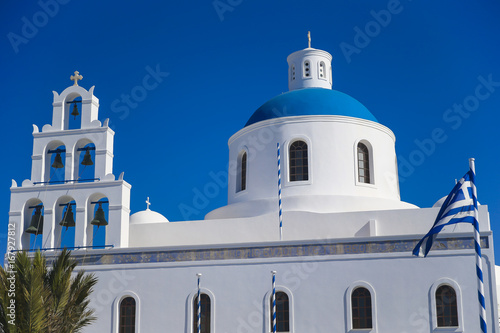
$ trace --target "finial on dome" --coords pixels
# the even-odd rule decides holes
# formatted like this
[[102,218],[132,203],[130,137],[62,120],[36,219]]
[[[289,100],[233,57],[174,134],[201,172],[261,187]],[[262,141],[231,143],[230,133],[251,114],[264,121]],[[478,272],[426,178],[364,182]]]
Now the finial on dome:
[[147,210],[151,209],[149,208],[151,204],[149,200],[149,198],[148,196],[146,201],[145,201],[147,205]]
[[78,73],[80,72],[76,71],[75,70],[74,75],[72,75],[70,76],[70,80],[74,81],[74,86],[78,86],[78,80],[82,80],[83,78],[83,76]]
[[311,35],[309,30],[308,33],[308,48],[311,48]]

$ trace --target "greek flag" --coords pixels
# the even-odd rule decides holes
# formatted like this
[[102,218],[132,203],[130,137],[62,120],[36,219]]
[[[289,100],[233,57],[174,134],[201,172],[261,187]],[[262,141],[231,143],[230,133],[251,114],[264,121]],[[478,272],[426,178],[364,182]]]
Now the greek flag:
[[444,202],[431,229],[417,244],[413,251],[414,256],[426,257],[431,248],[434,241],[440,231],[446,226],[458,223],[464,222],[473,224],[477,223],[476,216],[477,199],[475,195],[474,176],[474,172],[470,169],[465,175],[455,186]]

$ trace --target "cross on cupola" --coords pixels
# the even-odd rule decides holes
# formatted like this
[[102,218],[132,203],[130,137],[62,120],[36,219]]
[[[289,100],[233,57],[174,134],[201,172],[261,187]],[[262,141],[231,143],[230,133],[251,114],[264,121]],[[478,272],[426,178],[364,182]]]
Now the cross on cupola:
[[149,198],[148,196],[146,201],[145,201],[147,205],[147,210],[151,209],[149,208],[151,204],[149,200]]
[[72,75],[70,76],[70,80],[74,81],[74,85],[77,86],[78,86],[78,80],[82,80],[83,78],[83,76],[78,73],[80,72],[76,71],[75,70],[74,75]]

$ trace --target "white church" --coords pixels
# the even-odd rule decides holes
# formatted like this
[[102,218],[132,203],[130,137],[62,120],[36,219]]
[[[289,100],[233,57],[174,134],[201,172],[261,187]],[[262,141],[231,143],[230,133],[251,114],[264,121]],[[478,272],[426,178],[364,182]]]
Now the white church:
[[[60,93],[54,92],[52,123],[39,128],[33,124],[32,174],[20,184],[12,181],[9,223],[15,224],[17,249],[42,248],[46,256],[56,256],[64,245],[71,248],[79,267],[99,278],[90,303],[99,317],[85,332],[156,332],[198,333],[198,292],[201,306],[200,332],[205,333],[273,333],[273,314],[275,310],[277,332],[303,333],[350,332],[390,333],[445,332],[480,333],[480,325],[474,245],[471,225],[464,223],[442,230],[427,258],[418,258],[412,255],[413,248],[433,224],[446,193],[435,193],[437,203],[431,208],[421,208],[400,200],[394,134],[357,100],[332,88],[331,54],[309,47],[288,55],[288,91],[268,100],[252,114],[245,126],[229,138],[228,204],[208,213],[203,221],[171,221],[149,208],[130,214],[130,184],[113,170],[113,130],[98,118],[99,101],[92,87],[88,90],[78,85],[81,77],[77,71],[71,78],[75,83]],[[489,332],[499,332],[494,250],[487,205],[480,205],[479,210],[487,325]],[[274,294],[277,308],[271,307]]]

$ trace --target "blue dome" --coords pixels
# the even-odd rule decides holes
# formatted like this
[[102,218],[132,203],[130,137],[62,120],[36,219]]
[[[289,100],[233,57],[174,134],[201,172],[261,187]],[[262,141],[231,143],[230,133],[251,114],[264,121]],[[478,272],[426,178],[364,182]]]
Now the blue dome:
[[336,115],[353,117],[378,122],[368,109],[355,99],[343,93],[334,90],[319,88],[307,88],[290,91],[277,96],[268,101],[255,111],[246,124],[245,127],[264,120],[292,116],[319,115]]

